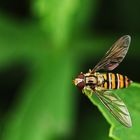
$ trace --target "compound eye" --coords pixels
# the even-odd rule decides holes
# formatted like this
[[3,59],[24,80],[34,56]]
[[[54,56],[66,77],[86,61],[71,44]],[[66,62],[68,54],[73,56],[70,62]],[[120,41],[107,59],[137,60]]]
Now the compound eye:
[[83,79],[84,79],[84,74],[80,74],[79,73],[78,78]]
[[83,81],[77,84],[77,86],[78,88],[83,89],[85,85],[84,81]]

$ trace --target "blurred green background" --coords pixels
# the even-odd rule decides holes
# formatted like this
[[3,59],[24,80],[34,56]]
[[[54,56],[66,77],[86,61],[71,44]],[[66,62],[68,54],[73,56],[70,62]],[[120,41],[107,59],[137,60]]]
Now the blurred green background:
[[112,140],[108,136],[110,126],[98,110],[96,106],[93,106],[85,96],[72,84],[72,80],[82,71],[86,73],[90,67],[92,69],[95,65],[114,42],[120,37],[128,33],[132,38],[130,49],[125,59],[115,71],[127,75],[136,82],[140,82],[140,78],[139,73],[140,69],[139,64],[140,59],[139,55],[140,51],[140,18],[139,14],[140,10],[140,2],[135,0],[105,0],[58,0],[20,0],[6,1],[0,0],[0,140],[85,140]]

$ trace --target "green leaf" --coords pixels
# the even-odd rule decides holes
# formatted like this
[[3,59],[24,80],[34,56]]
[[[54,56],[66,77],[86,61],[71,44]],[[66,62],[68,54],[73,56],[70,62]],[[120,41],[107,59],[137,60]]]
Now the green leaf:
[[139,139],[139,135],[140,117],[140,103],[139,105],[140,97],[140,92],[139,94],[140,88],[140,84],[134,83],[130,86],[130,87],[125,89],[115,90],[114,93],[115,94],[119,95],[120,97],[125,103],[128,108],[129,111],[132,119],[132,124],[133,124],[131,128],[127,128],[118,122],[113,117],[109,112],[99,100],[95,95],[92,95],[92,99],[93,104],[95,104],[101,112],[106,119],[107,121],[111,126],[109,134],[109,136],[116,140],[137,140]]

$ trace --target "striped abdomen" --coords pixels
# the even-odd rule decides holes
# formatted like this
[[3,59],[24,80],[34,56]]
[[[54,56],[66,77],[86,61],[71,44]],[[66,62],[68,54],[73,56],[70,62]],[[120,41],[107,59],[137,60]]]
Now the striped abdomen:
[[109,73],[105,73],[103,74],[104,82],[102,86],[106,89],[116,89],[125,88],[129,86],[131,82],[131,80],[126,76],[124,76],[120,74]]

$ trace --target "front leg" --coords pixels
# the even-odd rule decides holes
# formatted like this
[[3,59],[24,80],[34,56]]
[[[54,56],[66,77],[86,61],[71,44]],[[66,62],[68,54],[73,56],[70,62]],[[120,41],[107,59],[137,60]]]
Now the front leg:
[[93,88],[92,90],[90,86],[85,86],[82,91],[82,93],[89,97],[90,96],[91,97],[93,93]]

